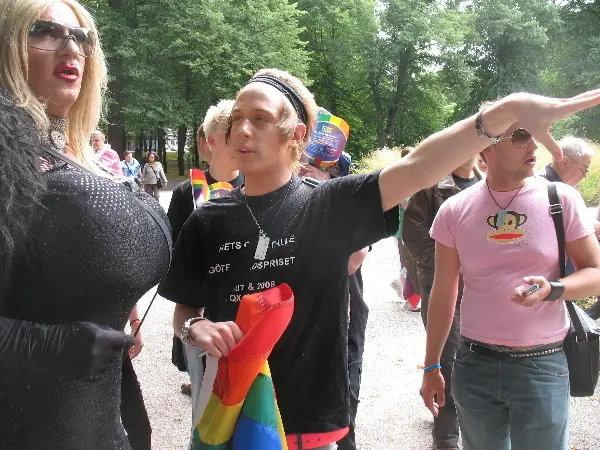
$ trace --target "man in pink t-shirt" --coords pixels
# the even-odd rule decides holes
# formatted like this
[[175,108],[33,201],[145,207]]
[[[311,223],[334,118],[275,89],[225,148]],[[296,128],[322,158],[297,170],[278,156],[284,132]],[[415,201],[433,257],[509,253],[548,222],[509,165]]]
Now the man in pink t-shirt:
[[105,135],[100,131],[97,130],[92,133],[91,138],[92,147],[96,153],[96,155],[102,164],[115,176],[124,176],[120,165],[120,159],[118,153],[111,148],[109,144],[105,144]]
[[[550,213],[546,179],[532,176],[536,160],[536,143],[528,132],[515,123],[496,139],[482,154],[488,165],[487,181],[455,195],[442,205],[432,226],[431,235],[436,241],[435,277],[429,307],[425,371],[421,393],[426,404],[435,415],[444,403],[444,379],[436,368],[453,318],[458,288],[459,272],[463,275],[464,285],[461,308],[461,333],[463,341],[457,353],[452,380],[452,391],[457,409],[465,450],[566,450],[568,446],[569,388],[568,367],[562,344],[570,325],[564,301],[600,293],[600,249],[581,196],[570,186],[558,183],[557,187],[563,210],[567,254],[579,270],[559,281],[559,260],[556,235]],[[535,283],[540,289],[526,297],[523,292]],[[480,118],[485,131],[484,105]]]

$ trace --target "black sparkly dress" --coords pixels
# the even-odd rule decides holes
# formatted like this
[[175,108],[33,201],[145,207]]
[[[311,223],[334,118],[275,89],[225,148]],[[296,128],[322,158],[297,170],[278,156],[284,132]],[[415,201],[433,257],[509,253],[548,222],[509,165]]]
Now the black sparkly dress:
[[[142,295],[159,282],[168,269],[169,252],[165,236],[156,222],[134,197],[150,205],[168,223],[165,213],[155,200],[140,191],[60,162],[51,161],[50,169],[44,173],[47,189],[40,201],[43,206],[37,209],[29,229],[27,246],[14,258],[10,272],[10,288],[0,298],[0,317],[12,319],[16,327],[20,321],[52,325],[76,321],[91,322],[118,330],[124,330],[131,309]],[[110,450],[130,448],[120,419],[121,375],[122,360],[118,359],[103,374],[93,379],[55,374],[22,364],[6,368],[0,360],[0,449],[49,450]],[[28,344],[9,341],[11,333],[0,333],[0,348]],[[11,326],[5,319],[0,326]]]

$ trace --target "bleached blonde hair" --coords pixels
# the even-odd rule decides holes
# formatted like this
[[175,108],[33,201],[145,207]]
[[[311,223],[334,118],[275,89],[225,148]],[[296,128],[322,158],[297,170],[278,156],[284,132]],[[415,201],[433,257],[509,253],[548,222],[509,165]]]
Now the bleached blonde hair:
[[[288,73],[278,69],[261,69],[253,75],[253,78],[260,75],[270,75],[280,78],[293,88],[294,88],[299,95],[307,111],[308,123],[305,123],[306,128],[306,132],[301,142],[293,147],[292,152],[292,161],[293,165],[292,169],[296,174],[300,166],[300,159],[309,140],[316,123],[317,111],[317,105],[312,94],[302,81]],[[300,120],[290,101],[286,98],[284,103],[285,107],[279,123],[279,127],[286,139],[291,139]]]
[[220,100],[217,104],[212,106],[208,109],[203,122],[203,130],[206,138],[211,135],[215,135],[225,130],[228,124],[234,104],[234,100],[224,99],[226,100]]
[[[45,105],[27,83],[28,77],[28,33],[33,22],[38,19],[43,12],[55,3],[63,3],[70,7],[80,23],[81,27],[87,28],[97,36],[98,32],[92,17],[80,3],[74,0],[0,0],[0,83],[14,98],[19,106],[23,108],[33,117],[41,134],[47,134],[49,126]],[[69,149],[83,166],[98,174],[106,176],[106,172],[100,168],[96,161],[95,155],[89,143],[90,134],[96,128],[102,113],[102,94],[107,82],[107,73],[104,55],[98,40],[94,56],[86,59],[84,72],[79,96],[70,109],[67,119],[67,141]]]

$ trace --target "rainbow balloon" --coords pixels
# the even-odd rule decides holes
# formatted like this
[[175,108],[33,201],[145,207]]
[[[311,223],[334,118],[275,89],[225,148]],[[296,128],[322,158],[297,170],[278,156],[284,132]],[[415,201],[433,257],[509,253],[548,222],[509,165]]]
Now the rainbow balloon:
[[195,207],[199,206],[203,203],[211,199],[218,198],[228,194],[229,192],[233,190],[233,186],[229,183],[225,182],[219,182],[209,185],[204,172],[198,169],[191,169],[190,172],[191,184],[192,182],[193,199]]
[[328,114],[318,114],[317,123],[312,133],[311,138],[305,152],[309,159],[309,161],[314,167],[324,168],[332,166],[338,161],[346,144],[349,134],[350,129],[348,124],[341,118]]

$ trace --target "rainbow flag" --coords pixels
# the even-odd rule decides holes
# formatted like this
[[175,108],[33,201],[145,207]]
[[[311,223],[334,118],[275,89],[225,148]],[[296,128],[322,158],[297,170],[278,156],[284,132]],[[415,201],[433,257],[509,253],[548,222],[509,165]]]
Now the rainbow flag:
[[191,184],[192,182],[193,199],[195,207],[199,206],[203,203],[211,199],[221,197],[233,190],[233,186],[229,183],[225,182],[219,182],[208,185],[205,173],[198,169],[191,169],[190,172]]
[[210,399],[199,421],[195,426],[192,439],[192,450],[288,450],[282,419],[280,415],[267,359],[273,348],[287,327],[293,314],[294,302],[293,294],[288,285],[283,284],[266,291],[243,296],[236,318],[236,322],[245,335],[228,356],[220,359]]

